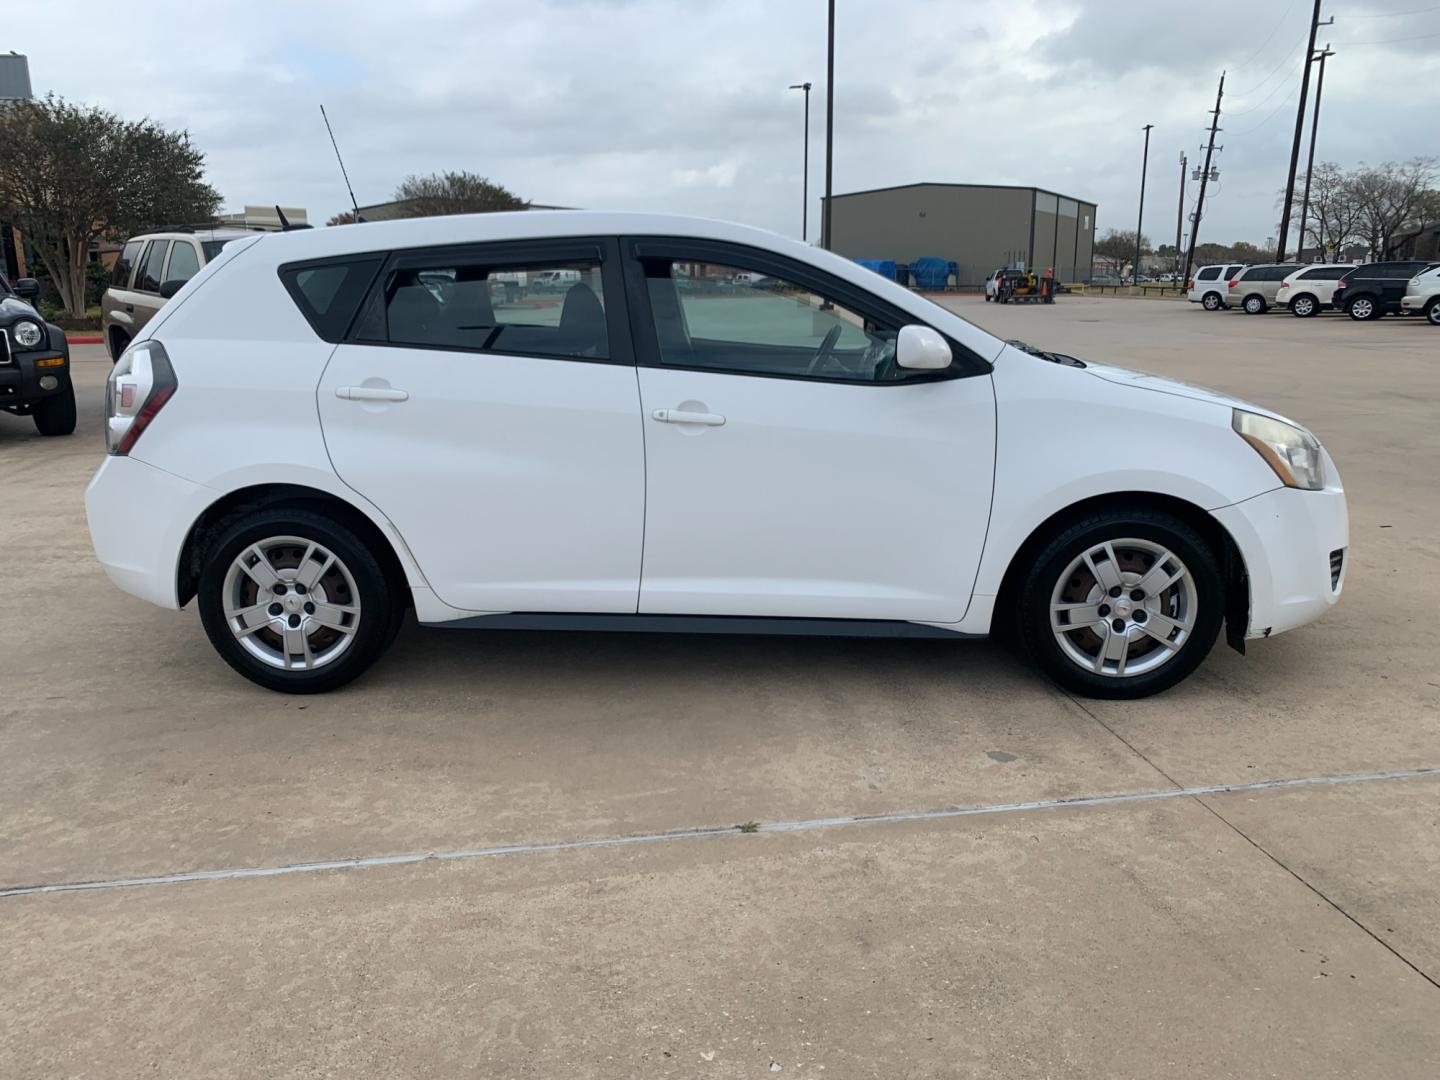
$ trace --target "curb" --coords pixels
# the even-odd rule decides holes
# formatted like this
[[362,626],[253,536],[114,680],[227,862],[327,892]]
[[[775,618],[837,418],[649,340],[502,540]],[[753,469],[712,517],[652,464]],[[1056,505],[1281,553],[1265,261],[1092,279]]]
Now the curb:
[[104,344],[104,337],[99,335],[77,335],[67,334],[66,339],[67,343],[72,345],[83,344]]

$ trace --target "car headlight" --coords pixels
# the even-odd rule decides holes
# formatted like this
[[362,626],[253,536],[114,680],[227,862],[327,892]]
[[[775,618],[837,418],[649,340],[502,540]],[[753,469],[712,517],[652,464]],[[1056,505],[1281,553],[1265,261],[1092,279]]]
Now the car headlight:
[[1233,413],[1232,426],[1266,461],[1286,486],[1308,490],[1318,490],[1324,487],[1324,469],[1320,444],[1314,435],[1302,428],[1262,415],[1236,409]]
[[46,339],[45,328],[37,322],[25,318],[14,323],[11,328],[11,335],[18,346],[25,349],[32,349],[37,347]]

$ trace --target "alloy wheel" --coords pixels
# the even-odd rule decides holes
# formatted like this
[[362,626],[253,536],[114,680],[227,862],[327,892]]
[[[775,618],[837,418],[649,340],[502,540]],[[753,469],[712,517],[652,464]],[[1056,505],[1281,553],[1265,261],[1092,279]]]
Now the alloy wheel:
[[1188,567],[1171,551],[1157,542],[1135,538],[1118,538],[1090,546],[1074,558],[1054,586],[1050,602],[1050,627],[1063,655],[1081,669],[1101,676],[1132,678],[1162,668],[1180,654],[1195,628],[1198,606],[1198,588]]
[[1358,299],[1351,304],[1350,311],[1352,317],[1362,321],[1371,318],[1374,312],[1374,304],[1369,298],[1363,297]]
[[1312,315],[1314,311],[1315,301],[1311,298],[1307,296],[1302,296],[1295,301],[1292,305],[1292,311],[1297,315],[1304,317]]
[[1431,302],[1426,312],[1427,319],[1433,325],[1440,326],[1440,300],[1436,300]]
[[359,592],[350,570],[339,557],[316,542],[292,535],[270,537],[248,545],[231,561],[222,585],[222,601],[226,623],[238,643],[250,654],[269,666],[284,670],[312,670],[333,663],[352,645],[362,615]]
[[1205,295],[1202,301],[1202,306],[1207,310],[1213,311],[1218,309],[1221,303],[1217,294],[1210,293]]

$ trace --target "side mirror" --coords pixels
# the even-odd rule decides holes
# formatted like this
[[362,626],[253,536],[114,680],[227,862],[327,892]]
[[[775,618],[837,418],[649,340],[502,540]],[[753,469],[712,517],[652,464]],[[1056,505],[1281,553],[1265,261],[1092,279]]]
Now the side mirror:
[[896,362],[902,368],[920,370],[940,370],[950,367],[953,357],[949,345],[939,333],[928,326],[912,324],[901,328],[897,339]]
[[161,284],[159,292],[161,297],[165,299],[169,299],[175,296],[183,287],[187,283],[183,280],[175,279],[170,279]]
[[30,277],[17,279],[12,287],[17,295],[27,300],[34,300],[40,295],[40,288],[38,280]]

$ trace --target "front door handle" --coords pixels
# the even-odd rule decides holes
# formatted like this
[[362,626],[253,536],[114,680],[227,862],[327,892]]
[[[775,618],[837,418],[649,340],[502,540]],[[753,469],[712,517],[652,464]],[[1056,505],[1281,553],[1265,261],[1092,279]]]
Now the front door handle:
[[406,391],[387,387],[361,386],[340,386],[335,389],[335,396],[343,400],[364,401],[379,401],[402,402],[408,400],[409,395]]
[[707,426],[722,426],[726,423],[724,415],[705,412],[698,412],[676,409],[657,409],[652,412],[652,419],[662,423],[691,424]]

